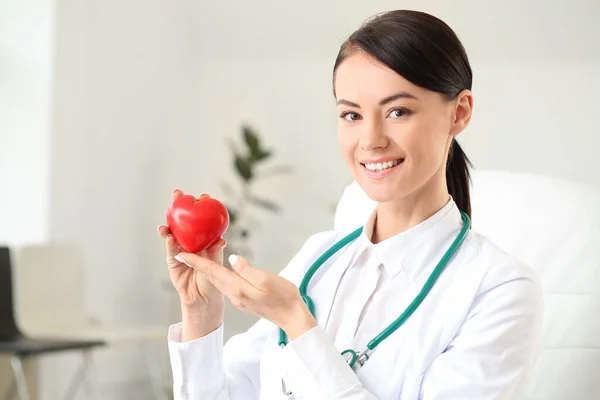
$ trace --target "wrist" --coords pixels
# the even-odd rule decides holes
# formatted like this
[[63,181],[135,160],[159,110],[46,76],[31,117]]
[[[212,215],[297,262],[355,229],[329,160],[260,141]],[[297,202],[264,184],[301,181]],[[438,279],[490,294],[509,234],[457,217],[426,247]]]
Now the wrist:
[[182,340],[185,342],[197,339],[205,336],[216,330],[223,322],[223,311],[205,308],[190,308],[182,305]]
[[289,321],[286,321],[280,326],[292,341],[296,339],[318,325],[316,320],[311,313],[303,301],[302,300],[300,305],[299,303],[295,311],[288,314],[290,316]]

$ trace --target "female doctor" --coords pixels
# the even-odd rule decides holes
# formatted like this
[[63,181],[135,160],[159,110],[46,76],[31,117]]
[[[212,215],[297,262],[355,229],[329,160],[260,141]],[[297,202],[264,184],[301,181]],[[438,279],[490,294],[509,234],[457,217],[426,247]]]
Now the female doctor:
[[[307,399],[469,400],[516,399],[522,392],[535,360],[540,340],[542,302],[540,286],[533,271],[470,229],[469,162],[455,138],[470,122],[473,104],[471,68],[461,42],[447,25],[431,15],[412,11],[395,11],[376,16],[351,35],[341,47],[334,66],[333,86],[339,114],[338,143],[352,176],[377,206],[364,225],[351,232],[333,231],[312,235],[279,276],[263,271],[241,257],[231,256],[232,271],[223,266],[223,239],[201,254],[183,253],[165,225],[157,229],[166,242],[167,263],[171,278],[181,300],[182,322],[170,327],[168,339],[176,399],[196,400]],[[224,295],[238,308],[261,318],[253,327],[223,344]]]

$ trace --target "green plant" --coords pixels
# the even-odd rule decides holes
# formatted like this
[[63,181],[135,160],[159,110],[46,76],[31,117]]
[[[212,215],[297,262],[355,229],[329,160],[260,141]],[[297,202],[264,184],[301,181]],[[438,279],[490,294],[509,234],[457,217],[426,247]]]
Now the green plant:
[[230,218],[230,225],[224,236],[228,242],[225,257],[234,253],[238,253],[248,257],[252,254],[248,244],[251,234],[251,228],[258,225],[258,221],[250,216],[251,207],[258,207],[264,210],[275,213],[280,211],[280,206],[274,202],[257,195],[253,186],[256,181],[277,175],[289,173],[292,169],[288,166],[282,165],[266,166],[273,155],[273,150],[264,148],[262,140],[254,129],[247,125],[242,125],[241,132],[243,146],[241,150],[234,142],[229,142],[233,157],[233,164],[239,185],[237,190],[226,182],[222,182],[221,186],[228,200],[224,202],[229,212]]

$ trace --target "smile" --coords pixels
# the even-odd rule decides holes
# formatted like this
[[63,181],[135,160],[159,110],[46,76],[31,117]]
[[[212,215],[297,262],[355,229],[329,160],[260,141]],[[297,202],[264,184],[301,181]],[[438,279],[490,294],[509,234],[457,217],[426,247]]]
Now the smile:
[[403,161],[402,159],[397,159],[399,160],[393,160],[381,162],[373,163],[366,163],[362,165],[368,170],[371,171],[379,171],[394,167]]
[[364,169],[363,169],[368,177],[372,179],[380,179],[384,178],[392,173],[399,165],[403,163],[404,159],[390,159],[386,160],[376,160],[363,163],[360,163]]

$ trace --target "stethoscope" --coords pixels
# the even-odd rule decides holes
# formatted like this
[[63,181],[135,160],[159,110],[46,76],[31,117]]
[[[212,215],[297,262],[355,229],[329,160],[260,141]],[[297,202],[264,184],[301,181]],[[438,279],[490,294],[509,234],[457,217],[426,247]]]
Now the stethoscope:
[[[428,278],[420,292],[399,317],[368,343],[366,348],[360,352],[350,349],[344,350],[341,354],[355,373],[364,365],[375,348],[399,328],[416,310],[428,294],[443,270],[447,265],[454,254],[465,239],[470,228],[470,219],[467,214],[461,211],[461,215],[463,223],[463,227]],[[312,265],[306,273],[299,288],[301,296],[313,316],[315,315],[315,308],[312,299],[306,294],[308,285],[312,277],[316,272],[327,260],[341,249],[359,237],[364,227],[360,227],[336,243],[321,255]],[[280,328],[278,345],[282,348],[287,344],[286,335],[284,331]],[[285,382],[282,377],[282,389],[284,394],[288,396],[293,393],[287,390]]]

